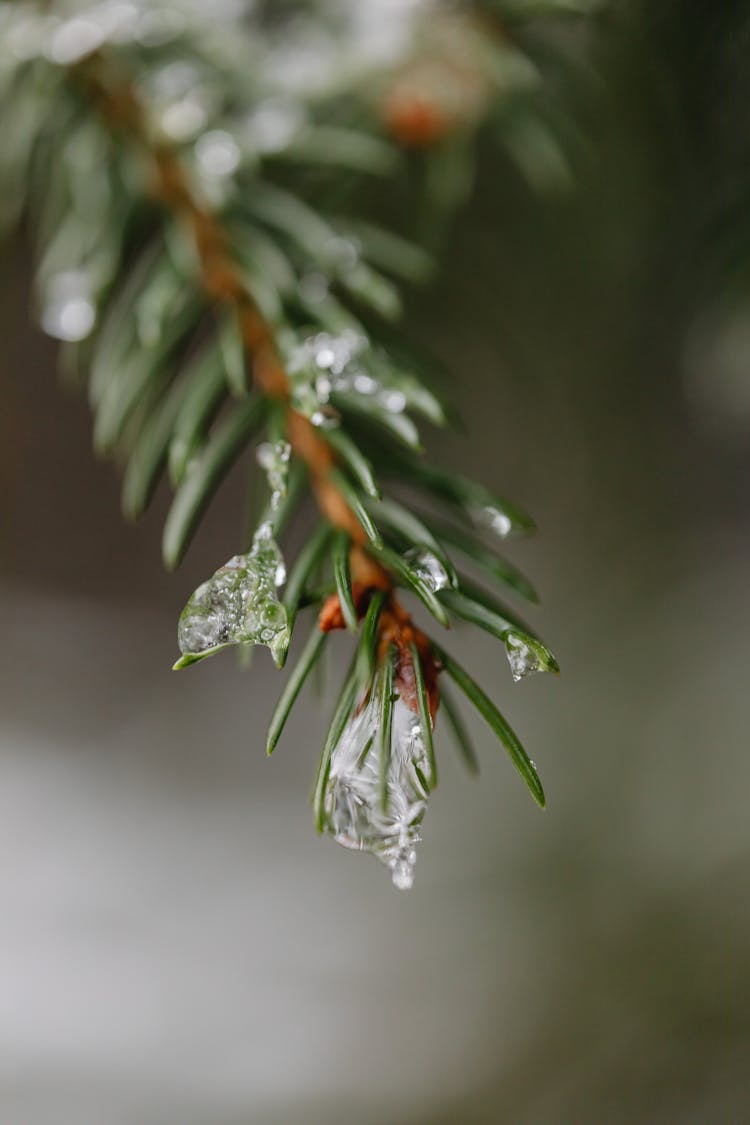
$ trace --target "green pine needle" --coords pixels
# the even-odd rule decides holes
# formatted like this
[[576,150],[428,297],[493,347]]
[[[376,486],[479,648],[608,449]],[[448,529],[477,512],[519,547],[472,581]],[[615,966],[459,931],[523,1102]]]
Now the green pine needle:
[[451,694],[446,685],[442,684],[440,689],[441,709],[448,723],[460,756],[470,773],[478,776],[479,770],[479,762],[472,741],[465,723]]
[[321,522],[309,536],[289,572],[282,601],[286,611],[289,630],[293,631],[295,620],[308,580],[320,561],[333,536],[333,530],[329,524]]
[[366,494],[378,501],[381,497],[381,492],[377,484],[372,465],[363,455],[354,441],[340,428],[324,431],[325,440],[330,444]]
[[378,637],[377,629],[384,602],[384,591],[377,591],[371,597],[367,611],[361,624],[359,639],[356,656],[358,675],[363,687],[370,682],[374,670]]
[[349,559],[351,541],[346,532],[338,532],[334,537],[332,549],[333,568],[337,591],[342,612],[347,628],[352,632],[358,632],[358,617],[353,595]]
[[436,761],[433,738],[433,731],[428,698],[419,651],[416,645],[412,643],[410,649],[415,677],[415,685],[421,733],[424,742],[430,769],[429,790],[435,789],[438,781],[437,765]]
[[378,550],[383,544],[382,537],[363,502],[352,485],[344,475],[338,469],[331,469],[329,475],[330,479],[339,491],[349,506],[371,542]]
[[544,809],[546,802],[545,794],[534,764],[529,758],[515,733],[495,705],[467,672],[438,645],[433,642],[433,647],[444,669],[483,717],[507,751],[516,769],[526,784],[534,799]]
[[169,569],[174,568],[181,560],[204,510],[239,452],[262,423],[267,409],[266,399],[255,393],[235,408],[233,412],[214,432],[175,495],[164,528],[162,547],[164,562]]
[[269,757],[275,748],[294,704],[308,676],[319,658],[328,635],[314,626],[298,661],[290,674],[270,721],[266,741],[266,752]]
[[378,714],[378,755],[380,782],[380,798],[383,811],[388,812],[388,778],[390,765],[394,697],[393,690],[393,652],[389,649],[380,667],[376,686]]
[[329,777],[331,756],[342,735],[353,709],[358,685],[354,661],[343,683],[327,734],[318,769],[312,797],[316,825],[318,832],[324,831],[325,817],[325,792]]

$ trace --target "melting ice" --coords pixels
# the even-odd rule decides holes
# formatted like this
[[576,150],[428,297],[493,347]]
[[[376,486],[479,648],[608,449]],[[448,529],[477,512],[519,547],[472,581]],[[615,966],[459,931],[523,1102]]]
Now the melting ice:
[[256,531],[250,552],[233,557],[193,593],[179,619],[178,640],[180,651],[186,656],[200,656],[225,645],[236,644],[266,644],[277,664],[285,653],[290,637],[286,611],[277,594],[277,589],[285,579],[285,569],[281,553],[273,537],[270,523],[264,522]]
[[282,498],[286,496],[291,448],[289,442],[281,440],[273,443],[269,442],[264,442],[258,447],[256,456],[258,464],[265,471],[271,493],[271,507],[274,511],[279,507]]
[[414,574],[433,592],[437,592],[450,585],[450,579],[448,573],[440,560],[430,550],[419,548],[414,548],[406,553],[405,558]]
[[517,682],[529,674],[546,670],[548,666],[542,659],[540,653],[519,634],[510,631],[505,637],[504,643],[513,678]]
[[367,371],[366,356],[371,346],[366,336],[350,328],[336,335],[322,332],[309,337],[292,349],[287,359],[287,371],[291,384],[293,405],[317,424],[325,425],[331,414],[325,409],[332,394],[347,392],[369,398],[390,413],[402,413],[407,407],[407,396],[400,388],[388,385]]
[[44,307],[42,313],[42,327],[47,334],[61,340],[75,342],[86,338],[94,327],[96,312],[91,291],[91,282],[86,272],[81,270],[72,270],[59,273],[50,278],[46,287]]
[[360,711],[351,717],[331,757],[330,771],[324,802],[326,831],[345,847],[371,853],[389,868],[394,885],[401,889],[409,889],[413,884],[417,845],[421,840],[420,828],[427,806],[428,792],[423,781],[429,770],[425,746],[417,716],[400,697],[396,700],[393,710],[391,751],[387,779],[387,802],[383,807],[378,738],[378,709],[373,695]]
[[485,505],[476,510],[475,517],[479,523],[486,527],[501,538],[505,538],[513,531],[513,525],[512,521],[508,515],[492,505]]

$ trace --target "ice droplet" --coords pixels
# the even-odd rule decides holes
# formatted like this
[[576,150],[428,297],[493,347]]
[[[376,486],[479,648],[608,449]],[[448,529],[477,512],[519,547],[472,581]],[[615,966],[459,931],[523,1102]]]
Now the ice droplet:
[[241,152],[237,143],[230,133],[224,130],[211,130],[200,137],[196,142],[195,147],[196,157],[203,171],[213,176],[224,177],[231,175],[239,166],[241,158]]
[[180,617],[178,627],[178,645],[184,655],[195,656],[224,645],[237,644],[266,644],[277,662],[286,650],[290,637],[286,611],[277,596],[277,587],[286,575],[281,553],[273,537],[270,524],[266,522],[258,527],[249,553],[232,558],[193,593]]
[[287,494],[288,473],[291,454],[291,445],[286,441],[280,440],[273,443],[264,441],[257,449],[256,458],[260,467],[265,471],[271,493],[271,509],[277,510],[283,497]]
[[478,522],[488,528],[500,537],[505,538],[511,533],[513,525],[509,516],[492,505],[484,505],[477,511],[476,516]]
[[414,870],[416,858],[416,852],[412,850],[407,856],[396,861],[391,868],[392,882],[398,889],[407,890],[412,888],[414,880]]
[[[348,328],[335,335],[327,332],[319,332],[290,347],[285,359],[292,392],[292,402],[295,408],[320,425],[321,412],[334,394],[341,393],[366,397],[391,414],[402,414],[409,405],[409,391],[414,382],[407,375],[392,368],[386,358],[372,347],[367,337],[353,329]],[[308,301],[312,299],[309,294],[304,294]]]
[[526,676],[544,670],[544,665],[538,652],[518,634],[509,631],[505,638],[505,647],[513,678],[517,682]]
[[449,575],[442,563],[435,554],[426,549],[418,548],[412,548],[404,556],[414,574],[418,576],[431,591],[436,592],[447,587],[450,583]]
[[331,347],[323,347],[317,352],[315,359],[318,367],[325,369],[332,367],[336,358],[336,354]]
[[367,349],[368,341],[364,336],[348,329],[337,335],[321,332],[307,338],[291,350],[287,360],[287,371],[291,385],[293,406],[312,419],[328,402],[333,390],[350,390],[355,376],[359,371],[358,357]]
[[367,395],[375,395],[379,389],[379,385],[376,379],[365,373],[357,373],[353,379],[353,388],[358,394]]
[[377,744],[377,706],[374,695],[350,718],[332,754],[329,777],[324,799],[325,829],[343,847],[369,852],[389,868],[395,886],[403,890],[412,887],[416,860],[416,846],[421,840],[420,827],[427,808],[427,795],[419,779],[418,770],[424,775],[428,768],[426,752],[420,728],[413,712],[400,697],[394,704],[391,749],[387,780],[387,803],[383,806],[380,776],[379,748]]
[[406,397],[402,391],[398,390],[383,390],[380,395],[380,400],[385,409],[390,413],[402,413],[406,406]]
[[315,410],[310,417],[312,424],[318,428],[325,429],[334,429],[339,425],[340,421],[338,413],[330,409]]
[[42,327],[47,334],[57,339],[73,342],[82,340],[88,336],[94,326],[96,314],[89,287],[89,279],[85,271],[64,271],[52,277],[46,287],[46,298],[41,318]]
[[206,123],[207,117],[207,110],[203,103],[196,97],[187,96],[166,106],[161,115],[161,126],[164,132],[172,139],[176,141],[184,141],[196,136]]

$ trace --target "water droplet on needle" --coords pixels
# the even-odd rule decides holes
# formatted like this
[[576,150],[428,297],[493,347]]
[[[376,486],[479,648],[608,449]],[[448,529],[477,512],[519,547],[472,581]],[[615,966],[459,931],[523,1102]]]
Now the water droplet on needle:
[[52,277],[46,285],[46,298],[41,317],[41,323],[45,333],[57,339],[73,342],[85,339],[94,327],[96,316],[94,304],[89,292],[89,280],[85,271],[65,271]]
[[377,743],[378,708],[373,694],[350,718],[332,754],[329,777],[324,800],[326,830],[343,847],[369,852],[389,868],[394,885],[400,889],[409,889],[413,884],[416,859],[416,845],[421,839],[420,827],[426,811],[428,797],[419,778],[419,771],[424,776],[428,769],[426,750],[419,725],[414,713],[400,696],[394,703],[391,748],[387,778],[387,803],[383,808],[381,788],[381,774]]

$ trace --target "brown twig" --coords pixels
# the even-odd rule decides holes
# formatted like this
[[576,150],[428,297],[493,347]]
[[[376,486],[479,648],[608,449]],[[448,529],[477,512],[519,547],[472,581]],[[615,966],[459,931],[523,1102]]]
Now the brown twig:
[[[232,258],[225,230],[194,193],[177,150],[161,137],[154,137],[146,113],[128,76],[118,75],[112,57],[103,50],[94,53],[73,68],[73,73],[111,127],[125,134],[148,160],[151,179],[150,192],[176,217],[191,239],[198,258],[202,288],[211,301],[231,307],[236,313],[254,381],[263,392],[283,404],[286,414],[286,434],[294,454],[306,463],[319,510],[331,524],[346,531],[353,543],[350,558],[353,584],[363,613],[374,589],[387,590],[387,602],[380,619],[381,652],[396,644],[403,668],[411,667],[410,643],[416,643],[424,658],[432,707],[437,706],[436,665],[426,638],[414,627],[410,617],[394,596],[391,575],[362,549],[367,539],[359,521],[329,475],[337,458],[310,420],[291,405],[289,382],[271,330],[259,310]],[[322,609],[319,625],[324,631],[344,626],[336,594]]]
[[194,194],[177,150],[161,138],[154,139],[145,111],[131,83],[120,77],[112,84],[108,79],[108,56],[100,50],[73,68],[76,77],[93,99],[103,117],[115,128],[123,132],[150,162],[151,194],[175,215],[192,240],[197,256],[203,290],[212,301],[232,307],[236,312],[255,383],[267,394],[285,404],[288,438],[295,454],[306,463],[319,506],[329,521],[347,532],[355,543],[364,543],[365,536],[360,524],[328,475],[334,460],[331,449],[308,419],[291,406],[288,380],[277,350],[273,334],[244,283],[232,257],[224,230],[213,215]]

